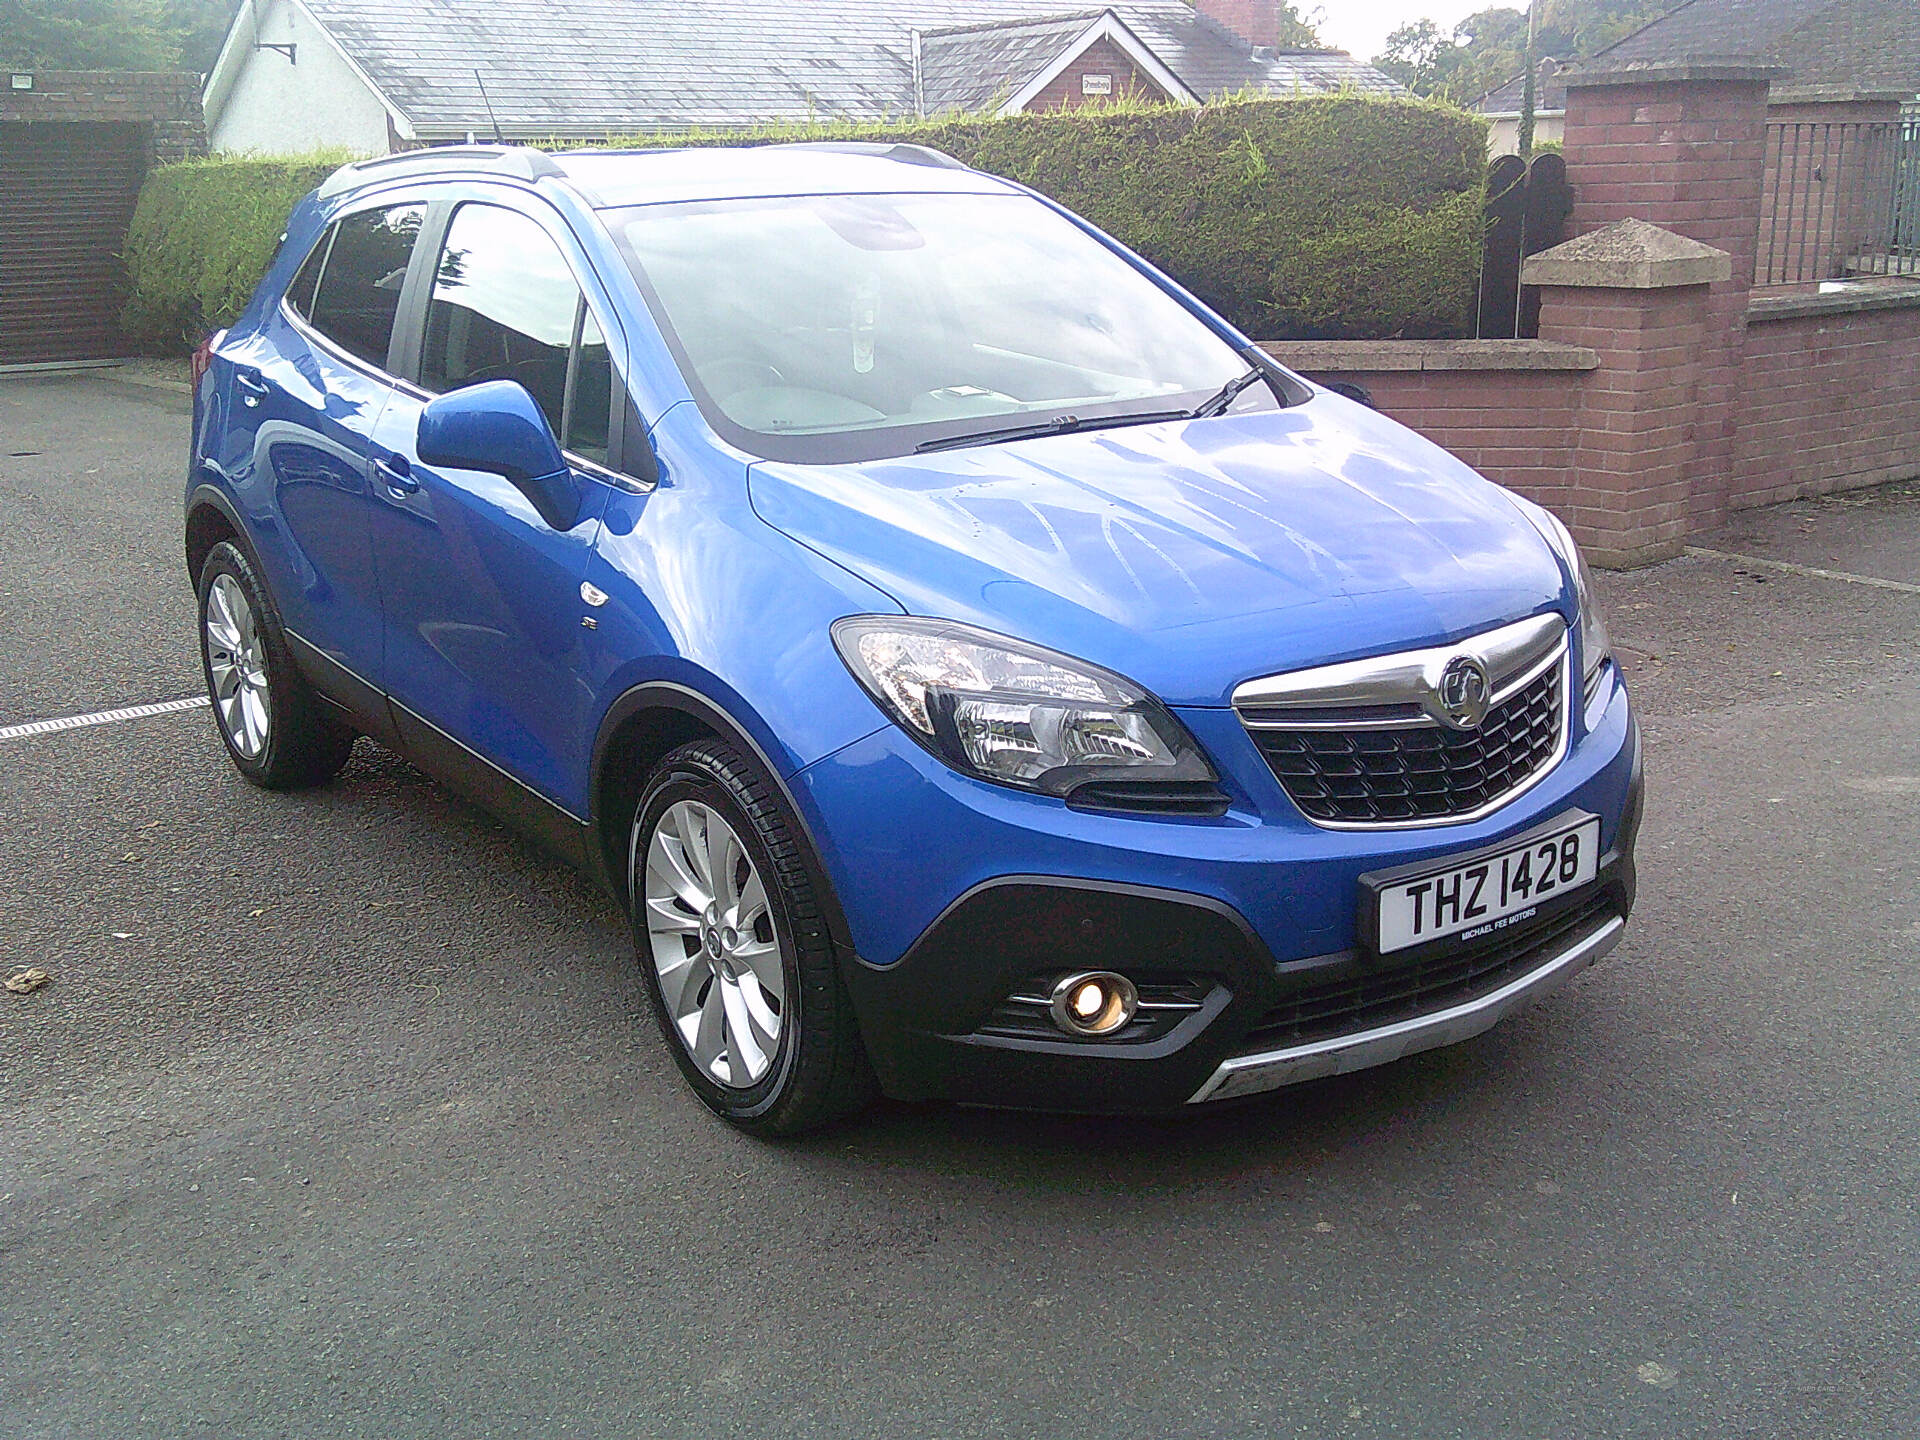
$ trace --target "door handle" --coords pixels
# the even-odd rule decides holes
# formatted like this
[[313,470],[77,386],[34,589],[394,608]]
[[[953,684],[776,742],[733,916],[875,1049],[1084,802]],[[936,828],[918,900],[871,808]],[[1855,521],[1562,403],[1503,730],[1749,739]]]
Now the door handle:
[[409,496],[418,492],[421,488],[419,482],[410,474],[410,463],[405,456],[396,454],[375,457],[375,467],[388,491],[397,496]]
[[235,383],[242,395],[242,403],[248,407],[257,407],[262,399],[270,393],[270,387],[258,373],[244,370],[235,370]]

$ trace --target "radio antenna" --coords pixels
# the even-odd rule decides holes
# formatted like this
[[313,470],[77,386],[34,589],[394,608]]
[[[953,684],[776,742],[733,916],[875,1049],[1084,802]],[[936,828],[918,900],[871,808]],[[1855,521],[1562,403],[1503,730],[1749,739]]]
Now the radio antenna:
[[479,70],[475,68],[473,72],[493,128],[494,143],[503,145],[506,143]]

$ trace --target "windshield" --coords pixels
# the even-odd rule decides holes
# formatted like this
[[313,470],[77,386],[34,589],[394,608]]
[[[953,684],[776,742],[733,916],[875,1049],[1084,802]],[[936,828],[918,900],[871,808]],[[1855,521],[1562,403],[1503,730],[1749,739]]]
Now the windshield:
[[[1235,349],[1117,254],[1047,207],[1023,195],[859,195],[670,204],[623,210],[608,217],[710,425],[742,449],[771,458],[824,462],[878,458],[957,438],[1056,422],[1082,425],[1144,413],[1172,413],[1202,403],[1249,369]],[[1253,386],[1233,408],[1275,405],[1268,386]]]

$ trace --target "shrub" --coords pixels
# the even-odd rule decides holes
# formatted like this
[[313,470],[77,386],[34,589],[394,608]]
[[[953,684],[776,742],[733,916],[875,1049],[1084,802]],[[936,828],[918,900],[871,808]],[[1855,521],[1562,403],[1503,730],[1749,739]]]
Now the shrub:
[[[639,137],[626,143],[647,147],[763,144],[805,139],[903,141],[931,146],[979,169],[1019,181],[1057,199],[1141,253],[1257,339],[1434,337],[1467,334],[1478,272],[1486,163],[1485,122],[1442,103],[1344,94],[1297,99],[1241,98],[1192,109],[1121,102],[1082,110],[1001,118],[967,117],[870,125],[839,124]],[[234,317],[265,270],[288,210],[335,162],[321,158],[193,161],[154,172],[142,193],[126,252],[133,285],[125,322],[129,334],[171,345]]]
[[349,156],[321,155],[278,159],[221,159],[190,161],[158,168],[147,178],[139,197],[124,253],[129,279],[129,300],[122,317],[122,328],[129,337],[156,349],[171,351],[198,343],[207,331],[229,323],[244,307],[272,259],[293,205]]

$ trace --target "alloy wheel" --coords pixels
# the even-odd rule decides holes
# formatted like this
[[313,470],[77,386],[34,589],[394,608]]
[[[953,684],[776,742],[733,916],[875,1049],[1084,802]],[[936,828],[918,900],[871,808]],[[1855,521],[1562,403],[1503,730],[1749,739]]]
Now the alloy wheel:
[[236,751],[249,760],[258,759],[267,747],[271,722],[266,651],[252,607],[240,583],[230,574],[217,575],[208,591],[204,626],[213,698],[223,729]]
[[787,1007],[785,971],[764,881],[736,830],[717,809],[687,799],[669,806],[654,826],[646,851],[644,918],[661,995],[677,1036],[701,1071],[719,1085],[744,1090],[764,1078],[777,1058]]

